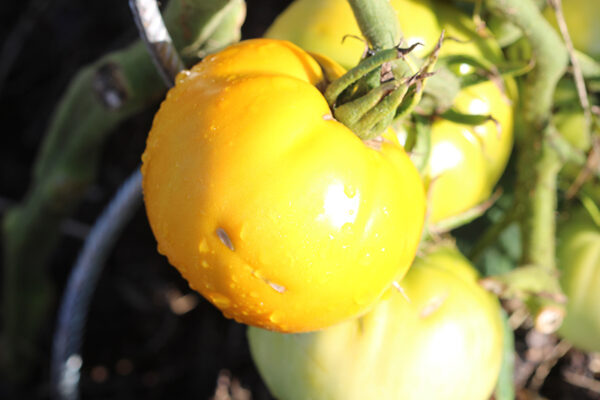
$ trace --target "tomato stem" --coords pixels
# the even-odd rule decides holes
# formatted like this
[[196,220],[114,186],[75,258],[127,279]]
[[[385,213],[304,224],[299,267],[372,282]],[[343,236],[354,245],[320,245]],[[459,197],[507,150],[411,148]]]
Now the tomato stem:
[[[550,136],[553,131],[550,119],[551,115],[554,91],[558,82],[565,72],[568,60],[567,51],[558,34],[544,18],[534,0],[486,0],[485,6],[493,13],[518,27],[531,45],[535,66],[526,77],[522,91],[522,111],[525,128],[521,139],[518,143],[518,172],[515,198],[522,234],[523,247],[522,264],[529,264],[549,272],[552,282],[556,281],[556,248],[555,244],[557,191],[557,175],[562,163],[556,151],[550,144]],[[545,301],[541,307],[538,300],[530,302],[530,311],[538,317],[550,313],[558,318],[563,305],[552,301]]]
[[396,12],[388,0],[348,0],[363,36],[366,38],[371,48],[375,50],[379,50],[391,48],[399,44],[401,32]]

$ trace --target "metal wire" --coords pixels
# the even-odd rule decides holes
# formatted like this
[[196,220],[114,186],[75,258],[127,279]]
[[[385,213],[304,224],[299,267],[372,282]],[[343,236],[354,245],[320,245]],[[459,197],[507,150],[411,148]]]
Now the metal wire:
[[172,86],[176,75],[185,67],[174,46],[171,38],[166,28],[156,1],[154,0],[130,0],[129,4],[140,35],[146,44],[154,62],[156,67],[161,74],[163,79],[168,86]]
[[[51,390],[53,398],[60,400],[79,400],[79,391],[80,372],[83,362],[81,355],[81,346],[90,303],[106,259],[123,228],[133,215],[141,203],[141,174],[138,168],[124,183],[94,225],[70,274],[58,314],[57,325],[54,335],[51,362]],[[165,26],[157,4],[155,0],[130,0],[130,5],[141,36],[147,46],[155,64],[169,88],[173,85],[176,74],[184,68]]]
[[78,385],[82,360],[80,352],[85,323],[87,318],[88,308],[106,259],[118,237],[120,232],[130,219],[141,202],[141,174],[138,170],[127,179],[96,222],[89,235],[70,275],[63,297],[53,342],[53,349],[51,369],[51,383],[54,394],[58,399],[71,400],[78,399]]

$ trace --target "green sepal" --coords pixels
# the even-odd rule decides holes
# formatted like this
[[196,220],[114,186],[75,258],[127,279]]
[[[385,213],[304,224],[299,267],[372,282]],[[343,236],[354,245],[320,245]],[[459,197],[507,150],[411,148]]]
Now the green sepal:
[[354,100],[334,108],[333,112],[336,119],[353,130],[355,126],[367,113],[378,105],[382,100],[386,96],[398,88],[398,84],[395,82],[389,82],[373,89],[362,96]]
[[[453,108],[450,108],[440,115],[440,117],[449,121],[461,124],[473,126],[477,126],[485,123],[489,121],[492,121],[497,124],[499,123],[490,115],[476,114],[470,114],[462,113]],[[499,125],[497,129],[500,129]]]
[[461,84],[460,79],[445,66],[441,66],[436,69],[436,73],[429,79],[424,91],[423,98],[419,105],[420,110],[427,114],[434,114],[445,111],[453,105],[455,97],[457,96],[461,88]]
[[[463,88],[487,81],[492,77],[517,77],[525,74],[531,71],[535,65],[531,62],[526,64],[520,63],[513,63],[495,64],[482,58],[475,57],[467,55],[450,55],[440,58],[440,64],[444,65],[451,71],[456,74],[459,79],[461,88]],[[467,65],[471,67],[469,72],[465,73],[461,73],[459,69],[463,65]]]
[[355,67],[351,69],[333,82],[326,88],[324,96],[331,108],[334,107],[339,96],[348,88],[356,82],[366,76],[367,76],[370,81],[372,78],[368,74],[380,67],[385,63],[396,59],[402,56],[405,49],[392,48],[390,49],[380,51],[375,54],[364,59]]

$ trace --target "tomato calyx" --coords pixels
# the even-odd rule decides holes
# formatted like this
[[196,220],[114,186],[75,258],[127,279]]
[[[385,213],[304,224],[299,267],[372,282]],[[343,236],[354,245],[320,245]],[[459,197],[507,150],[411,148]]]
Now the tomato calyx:
[[409,113],[416,105],[420,99],[425,80],[434,74],[430,71],[437,60],[440,47],[443,37],[443,33],[437,46],[418,70],[407,56],[421,43],[417,43],[405,48],[398,46],[390,49],[378,50],[369,48],[366,52],[366,57],[355,67],[328,85],[324,94],[335,118],[347,126],[358,136],[365,141],[375,138],[385,131],[394,120]]

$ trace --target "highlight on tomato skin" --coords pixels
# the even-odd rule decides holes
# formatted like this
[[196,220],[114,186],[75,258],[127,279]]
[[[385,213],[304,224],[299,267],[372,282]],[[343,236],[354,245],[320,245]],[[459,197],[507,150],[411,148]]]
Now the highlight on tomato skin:
[[414,258],[424,222],[425,196],[420,176],[401,146],[392,140],[383,141],[378,149],[367,146],[349,129],[331,118],[329,106],[316,86],[324,79],[321,67],[310,55],[289,42],[266,39],[255,39],[241,42],[211,56],[180,76],[156,115],[143,157],[143,186],[146,209],[159,249],[194,288],[231,318],[244,323],[278,331],[293,332],[317,330],[362,314],[379,299],[395,277],[406,273]]
[[252,356],[263,379],[273,396],[281,400],[326,400],[401,399],[488,400],[494,389],[500,369],[503,335],[499,301],[477,284],[477,273],[471,264],[454,248],[440,247],[423,257],[419,257],[401,282],[387,293],[371,311],[362,317],[316,332],[301,334],[282,334],[256,328],[248,328],[248,338]]

